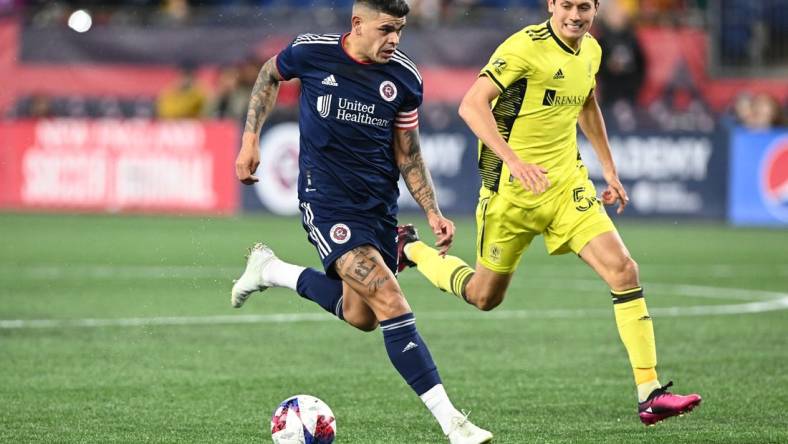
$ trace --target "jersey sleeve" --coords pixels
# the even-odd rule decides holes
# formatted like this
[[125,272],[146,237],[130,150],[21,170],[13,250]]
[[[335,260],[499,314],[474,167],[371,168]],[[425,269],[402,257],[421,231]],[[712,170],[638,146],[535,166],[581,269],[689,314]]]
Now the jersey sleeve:
[[499,46],[491,57],[487,65],[483,67],[479,75],[488,77],[493,81],[500,91],[507,89],[511,84],[520,79],[531,75],[532,67],[528,61],[528,57],[533,47],[532,42],[525,32],[519,32],[510,37]]
[[295,45],[299,40],[299,36],[278,54],[276,60],[276,68],[284,80],[289,80],[293,78],[300,77],[302,70],[302,50]]
[[592,59],[592,71],[593,73],[591,90],[595,89],[596,85],[596,77],[598,73],[601,63],[602,54],[602,50],[597,40],[591,37],[592,46],[594,55]]
[[410,90],[397,113],[394,124],[395,128],[407,130],[417,128],[418,126],[418,109],[423,101],[423,85],[419,83],[411,90]]

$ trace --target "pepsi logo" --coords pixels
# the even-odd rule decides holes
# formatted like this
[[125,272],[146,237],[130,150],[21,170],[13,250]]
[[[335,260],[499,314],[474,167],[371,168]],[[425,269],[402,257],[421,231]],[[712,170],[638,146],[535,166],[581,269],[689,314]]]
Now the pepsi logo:
[[761,192],[763,200],[772,214],[779,219],[784,221],[788,221],[788,137],[782,137],[774,142],[766,151],[761,166],[760,172]]

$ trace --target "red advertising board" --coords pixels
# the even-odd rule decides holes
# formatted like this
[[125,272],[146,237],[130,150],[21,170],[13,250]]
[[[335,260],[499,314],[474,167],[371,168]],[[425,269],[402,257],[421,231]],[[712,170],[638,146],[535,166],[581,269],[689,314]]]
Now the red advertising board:
[[71,119],[42,120],[0,123],[0,208],[26,210],[102,211],[107,212],[170,212],[228,214],[235,212],[238,206],[238,190],[234,178],[234,152],[238,142],[237,127],[233,122],[211,121],[94,120]]

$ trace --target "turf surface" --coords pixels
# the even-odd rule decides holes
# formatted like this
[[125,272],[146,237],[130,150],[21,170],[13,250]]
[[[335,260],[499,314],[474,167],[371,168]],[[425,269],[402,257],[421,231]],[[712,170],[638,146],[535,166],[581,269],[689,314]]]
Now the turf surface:
[[[150,442],[217,443],[271,442],[266,430],[270,415],[280,401],[298,392],[319,396],[332,407],[338,419],[338,443],[445,443],[431,416],[388,363],[380,332],[364,333],[353,330],[289,291],[276,289],[253,297],[241,311],[229,308],[229,286],[243,266],[243,252],[256,239],[266,240],[283,259],[315,266],[320,265],[297,220],[267,217],[231,219],[0,214],[0,442],[127,443]],[[679,443],[788,443],[788,312],[774,307],[788,308],[788,231],[745,229],[708,225],[626,223],[619,229],[639,264],[657,334],[661,379],[674,380],[676,392],[701,392],[705,403],[690,415],[646,429],[637,420],[632,377],[616,331],[606,286],[574,256],[547,257],[539,240],[526,255],[503,306],[484,314],[434,289],[413,269],[399,277],[455,405],[471,412],[472,421],[495,432],[495,443]],[[472,261],[474,227],[461,219],[454,253]]]

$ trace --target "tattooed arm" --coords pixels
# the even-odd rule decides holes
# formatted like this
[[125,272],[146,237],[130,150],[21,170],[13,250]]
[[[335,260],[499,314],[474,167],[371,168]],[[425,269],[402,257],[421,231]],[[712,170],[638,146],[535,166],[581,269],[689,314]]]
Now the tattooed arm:
[[406,130],[395,130],[394,141],[395,160],[403,178],[412,196],[429,217],[431,212],[440,215],[431,176],[422,158],[419,137],[418,128]]
[[440,248],[440,254],[445,254],[451,246],[454,234],[454,223],[442,215],[439,208],[433,183],[429,172],[424,162],[421,151],[418,128],[403,130],[395,130],[394,139],[394,146],[395,160],[409,192],[425,212],[429,223],[437,239],[436,246]]
[[259,181],[257,177],[253,175],[259,164],[259,134],[263,124],[274,107],[282,79],[276,69],[276,56],[269,59],[262,67],[252,91],[248,109],[246,122],[242,140],[242,146],[236,159],[236,173],[239,180],[245,184],[249,185]]

